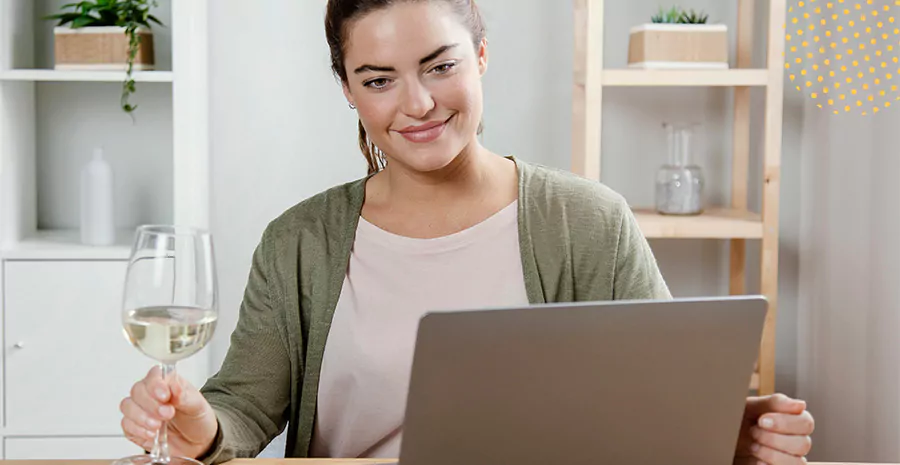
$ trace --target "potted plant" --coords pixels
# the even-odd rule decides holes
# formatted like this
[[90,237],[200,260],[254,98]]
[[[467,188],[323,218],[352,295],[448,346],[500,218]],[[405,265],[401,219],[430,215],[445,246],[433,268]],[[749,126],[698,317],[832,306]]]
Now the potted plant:
[[628,67],[650,69],[728,69],[727,26],[720,24],[707,24],[708,14],[686,11],[676,6],[666,10],[661,7],[658,14],[653,16],[650,23],[632,28],[630,32]]
[[131,114],[137,106],[128,102],[129,95],[135,92],[135,84],[132,78],[132,70],[150,70],[154,68],[153,38],[150,23],[163,24],[150,13],[150,8],[158,6],[156,0],[87,0],[62,6],[64,12],[45,18],[58,21],[54,31],[55,57],[55,70],[109,70],[126,71],[126,78],[123,84],[121,103],[123,110]]

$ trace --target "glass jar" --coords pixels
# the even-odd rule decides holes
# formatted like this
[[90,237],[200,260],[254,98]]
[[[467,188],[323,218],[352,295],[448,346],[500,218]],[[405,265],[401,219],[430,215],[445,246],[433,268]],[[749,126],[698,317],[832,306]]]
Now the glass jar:
[[668,147],[668,162],[658,170],[656,182],[656,209],[660,214],[673,215],[696,215],[703,212],[703,198],[704,180],[703,173],[699,166],[693,164],[692,160],[697,124],[677,124],[667,123],[663,125],[667,133]]

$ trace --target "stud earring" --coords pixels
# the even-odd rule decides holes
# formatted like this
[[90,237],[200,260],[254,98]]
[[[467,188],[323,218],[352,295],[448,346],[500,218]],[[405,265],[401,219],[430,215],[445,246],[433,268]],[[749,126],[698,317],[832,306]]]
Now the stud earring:
[[358,108],[352,103],[348,103],[350,109],[356,110],[354,109]]

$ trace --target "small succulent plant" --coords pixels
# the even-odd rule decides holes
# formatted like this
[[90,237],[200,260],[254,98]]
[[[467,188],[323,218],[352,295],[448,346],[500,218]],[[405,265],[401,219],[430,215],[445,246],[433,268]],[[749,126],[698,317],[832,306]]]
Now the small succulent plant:
[[679,23],[686,24],[706,24],[708,20],[709,15],[705,13],[701,12],[697,13],[692,9],[689,11],[691,12],[683,11],[679,19]]
[[709,15],[701,11],[699,13],[692,9],[690,11],[684,10],[677,6],[674,6],[667,10],[661,6],[658,13],[652,16],[651,20],[653,23],[674,24],[706,24],[708,20]]
[[680,15],[680,12],[677,6],[674,6],[670,9],[666,11],[661,5],[658,13],[651,18],[653,23],[676,23]]

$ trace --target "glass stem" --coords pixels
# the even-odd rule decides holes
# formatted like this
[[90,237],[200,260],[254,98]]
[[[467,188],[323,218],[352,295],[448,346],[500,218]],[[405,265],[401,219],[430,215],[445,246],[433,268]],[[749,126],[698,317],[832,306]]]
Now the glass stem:
[[[167,465],[170,463],[171,459],[167,438],[167,423],[169,422],[164,421],[157,433],[151,453],[152,464]],[[175,373],[175,364],[161,364],[162,376],[165,383],[168,384],[169,377]]]

